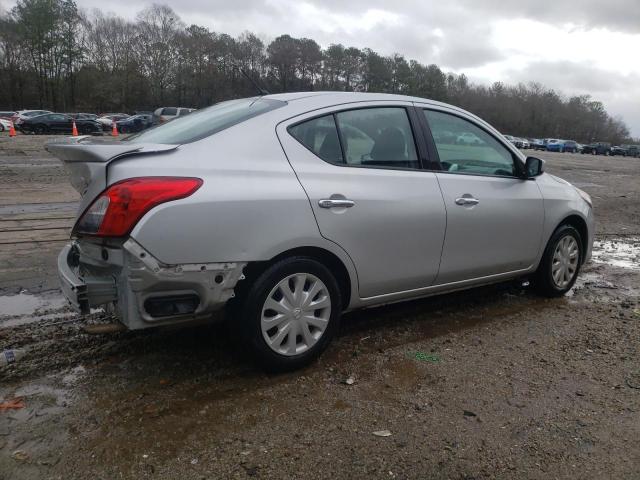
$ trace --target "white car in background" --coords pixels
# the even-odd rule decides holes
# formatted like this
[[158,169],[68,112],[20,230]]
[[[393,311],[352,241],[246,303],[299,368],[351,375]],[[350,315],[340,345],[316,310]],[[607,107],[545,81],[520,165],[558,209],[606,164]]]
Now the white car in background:
[[0,132],[9,131],[12,122],[9,120],[5,120],[7,119],[0,118]]
[[527,149],[531,148],[530,142],[525,138],[520,138],[520,140],[522,143],[522,149]]
[[468,132],[465,132],[458,136],[456,142],[457,144],[472,145],[482,145],[484,142],[478,137],[472,133]]
[[17,112],[11,119],[13,122],[15,127],[19,127],[20,124],[26,119],[41,115],[53,113],[53,112],[46,110],[22,110]]
[[122,113],[116,113],[112,114],[107,114],[99,117],[95,120],[101,124],[103,131],[107,131],[111,129],[113,125],[113,123],[122,120],[129,118],[129,115]]
[[153,112],[154,122],[157,123],[164,123],[180,116],[186,115],[196,110],[192,108],[174,107],[162,107],[157,109]]

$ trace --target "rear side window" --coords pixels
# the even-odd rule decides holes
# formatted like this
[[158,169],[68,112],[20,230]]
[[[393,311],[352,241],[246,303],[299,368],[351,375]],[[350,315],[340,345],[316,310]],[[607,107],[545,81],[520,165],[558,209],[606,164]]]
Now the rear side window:
[[235,100],[219,103],[210,107],[192,112],[188,115],[180,116],[173,120],[130,137],[126,140],[135,143],[185,144],[205,138],[225,129],[259,115],[286,105],[284,101],[257,97],[245,99]]
[[183,108],[179,110],[179,114],[182,115],[186,115],[190,113],[190,110],[185,108]]
[[323,160],[334,164],[363,167],[400,168],[419,169],[420,165],[417,155],[413,134],[406,110],[401,107],[382,107],[380,108],[367,108],[345,111],[310,120],[290,127],[289,132],[299,141]]
[[344,163],[343,157],[335,121],[333,115],[329,115],[318,118],[290,127],[289,131],[293,137],[318,156],[329,163],[340,164]]

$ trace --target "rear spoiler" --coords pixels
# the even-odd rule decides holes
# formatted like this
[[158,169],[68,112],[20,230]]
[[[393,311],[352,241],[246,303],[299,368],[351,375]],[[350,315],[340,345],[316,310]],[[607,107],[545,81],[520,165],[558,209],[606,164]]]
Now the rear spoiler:
[[159,153],[175,150],[179,145],[165,144],[159,144],[119,142],[110,141],[88,136],[80,136],[78,137],[67,137],[46,142],[45,149],[52,154],[61,160],[68,163],[79,162],[105,163],[126,156],[134,154]]

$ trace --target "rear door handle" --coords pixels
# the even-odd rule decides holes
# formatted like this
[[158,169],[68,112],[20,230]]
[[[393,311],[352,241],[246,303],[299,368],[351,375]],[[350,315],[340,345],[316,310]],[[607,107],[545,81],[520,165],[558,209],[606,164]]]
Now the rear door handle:
[[455,203],[458,205],[464,206],[469,205],[475,205],[479,204],[479,200],[473,197],[466,197],[462,197],[456,198]]
[[354,206],[356,202],[346,199],[321,199],[318,203],[321,208],[328,208],[326,209],[338,207],[343,208],[349,208]]

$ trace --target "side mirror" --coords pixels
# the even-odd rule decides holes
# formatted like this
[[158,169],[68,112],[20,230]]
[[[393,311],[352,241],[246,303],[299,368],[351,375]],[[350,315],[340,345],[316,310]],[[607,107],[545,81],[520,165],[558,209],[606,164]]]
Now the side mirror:
[[534,157],[527,157],[525,164],[524,173],[523,178],[527,179],[536,177],[540,175],[544,172],[544,160]]

